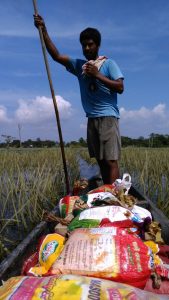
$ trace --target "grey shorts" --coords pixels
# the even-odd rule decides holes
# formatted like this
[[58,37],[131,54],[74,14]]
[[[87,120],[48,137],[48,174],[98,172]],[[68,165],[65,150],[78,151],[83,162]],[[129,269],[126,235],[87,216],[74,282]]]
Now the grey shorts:
[[121,147],[121,139],[119,129],[119,122],[117,118],[111,116],[111,117],[88,118],[87,131],[87,140],[89,153],[90,157],[94,157],[99,160],[104,160],[102,159],[111,160],[118,160],[120,159]]

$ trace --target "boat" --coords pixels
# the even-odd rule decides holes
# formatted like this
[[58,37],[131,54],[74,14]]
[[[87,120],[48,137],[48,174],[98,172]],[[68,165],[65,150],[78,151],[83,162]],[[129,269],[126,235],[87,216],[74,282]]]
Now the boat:
[[[29,257],[29,255],[35,251],[38,241],[41,236],[52,232],[54,228],[51,224],[45,221],[41,221],[15,249],[1,262],[0,267],[0,281],[1,283],[11,277],[20,275],[24,260]],[[133,196],[137,199],[137,205],[147,209],[151,212],[153,219],[161,224],[162,233],[162,237],[165,243],[165,244],[169,245],[169,219],[165,216],[161,210],[157,208],[153,202],[148,198],[144,196],[132,185],[128,193]],[[88,190],[91,190],[97,186],[99,186],[98,182],[100,178],[92,177],[88,182]],[[59,217],[59,209],[58,204],[51,213]]]

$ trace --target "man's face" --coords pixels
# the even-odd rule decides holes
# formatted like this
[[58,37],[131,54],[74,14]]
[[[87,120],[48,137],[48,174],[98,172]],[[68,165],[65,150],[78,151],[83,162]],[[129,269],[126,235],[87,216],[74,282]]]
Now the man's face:
[[87,60],[95,60],[98,56],[98,54],[99,46],[97,45],[96,44],[92,39],[85,39],[87,40],[83,40],[82,43],[82,48],[83,54]]

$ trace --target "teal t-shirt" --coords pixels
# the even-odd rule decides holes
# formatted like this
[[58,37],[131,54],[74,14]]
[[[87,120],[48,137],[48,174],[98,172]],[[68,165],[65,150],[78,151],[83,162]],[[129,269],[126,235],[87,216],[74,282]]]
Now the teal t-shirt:
[[[73,74],[78,77],[80,88],[82,105],[87,117],[92,118],[96,117],[113,116],[117,118],[120,117],[119,113],[119,109],[117,103],[117,93],[112,91],[104,85],[101,81],[89,76],[82,74],[82,68],[83,64],[87,62],[86,60],[78,59],[70,59],[69,64],[66,69]],[[116,63],[111,59],[106,59],[102,65],[99,71],[100,72],[109,79],[116,80],[120,78],[123,78],[123,74],[121,73],[120,69]]]

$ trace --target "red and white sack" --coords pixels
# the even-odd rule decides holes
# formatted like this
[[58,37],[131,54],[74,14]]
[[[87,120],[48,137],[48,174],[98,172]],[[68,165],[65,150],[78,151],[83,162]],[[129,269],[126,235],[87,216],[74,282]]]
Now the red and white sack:
[[127,283],[137,287],[144,288],[144,286],[151,273],[152,261],[148,247],[138,238],[129,234],[124,230],[114,227],[108,228],[77,229],[73,231],[65,245],[65,246],[60,256],[52,266],[48,274],[52,275],[59,274],[71,274],[93,276],[99,278],[104,278],[119,282]]

